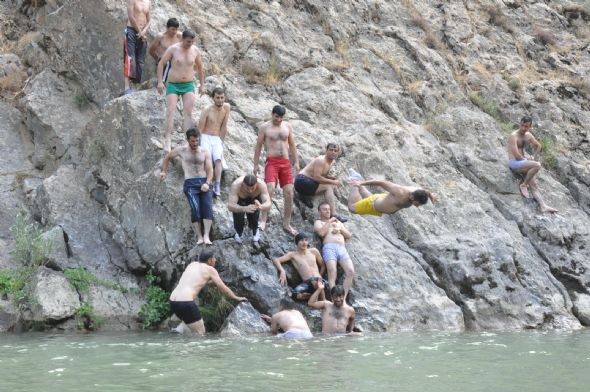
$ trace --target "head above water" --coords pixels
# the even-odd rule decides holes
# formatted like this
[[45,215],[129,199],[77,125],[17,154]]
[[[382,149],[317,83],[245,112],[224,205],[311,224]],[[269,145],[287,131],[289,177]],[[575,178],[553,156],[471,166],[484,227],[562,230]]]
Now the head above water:
[[198,259],[199,262],[204,263],[210,264],[215,262],[215,257],[213,251],[209,250],[205,250],[201,252]]
[[296,245],[300,246],[299,245],[299,243],[302,241],[309,241],[309,236],[306,232],[302,231],[303,232],[300,232],[296,235],[294,240]]
[[332,287],[330,291],[333,304],[337,307],[341,307],[344,303],[344,299],[345,291],[342,285],[336,285]]
[[281,310],[293,310],[294,308],[294,304],[292,300],[288,297],[281,298],[279,306]]
[[166,24],[167,29],[168,28],[172,27],[177,28],[179,27],[179,23],[177,19],[175,18],[169,18]]
[[429,199],[428,194],[429,193],[422,189],[419,189],[412,192],[411,192],[410,196],[410,200],[415,206],[422,205],[426,204],[427,203]]

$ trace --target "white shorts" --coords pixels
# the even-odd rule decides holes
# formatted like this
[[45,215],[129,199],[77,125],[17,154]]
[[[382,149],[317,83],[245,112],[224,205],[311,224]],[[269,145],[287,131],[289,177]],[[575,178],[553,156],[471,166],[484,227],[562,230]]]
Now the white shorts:
[[206,149],[211,153],[213,163],[218,160],[221,160],[223,170],[224,169],[228,169],[223,155],[223,142],[219,136],[215,136],[206,134],[201,134],[200,145]]

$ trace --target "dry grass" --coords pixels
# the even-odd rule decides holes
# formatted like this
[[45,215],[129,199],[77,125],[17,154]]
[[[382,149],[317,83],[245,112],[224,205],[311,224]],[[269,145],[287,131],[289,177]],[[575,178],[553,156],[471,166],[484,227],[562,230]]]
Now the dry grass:
[[24,82],[27,78],[27,74],[23,71],[17,70],[1,78],[0,79],[0,91],[4,92],[6,91],[15,92],[20,91],[23,87]]
[[489,23],[497,26],[502,28],[506,31],[510,33],[514,33],[514,28],[509,19],[502,11],[499,6],[490,6],[484,9],[489,16]]
[[480,63],[477,63],[473,65],[473,68],[482,76],[486,79],[490,80],[492,76],[491,74],[484,65]]
[[346,57],[350,46],[348,41],[343,39],[344,40],[340,40],[336,41],[335,45],[335,49],[337,53],[339,53],[342,57]]
[[417,13],[413,13],[411,16],[411,20],[414,25],[418,27],[426,33],[430,32],[431,30],[430,26],[424,17]]
[[282,77],[279,65],[278,59],[274,56],[272,56],[266,69],[264,73],[262,82],[264,85],[273,86],[279,83]]
[[342,72],[350,68],[350,64],[348,61],[344,60],[340,60],[338,61],[334,61],[324,64],[323,66],[327,69],[333,72],[338,72],[336,73]]
[[250,61],[243,61],[240,66],[240,72],[247,82],[252,83],[257,83],[269,86],[277,85],[283,77],[283,73],[281,72],[278,60],[275,56],[272,56],[266,68],[262,69],[256,64]]
[[430,32],[428,32],[425,37],[424,42],[429,48],[435,50],[439,50],[443,48],[444,46],[443,44],[434,33]]
[[422,95],[422,91],[424,86],[426,82],[423,80],[419,80],[411,83],[407,85],[407,90],[410,96],[415,100],[416,100]]
[[555,36],[551,31],[543,29],[537,26],[533,28],[533,35],[535,38],[535,40],[545,46],[550,45],[555,45],[557,44],[557,40]]
[[563,7],[562,12],[564,16],[571,20],[575,20],[581,18],[587,22],[590,18],[590,11],[582,5],[576,4],[572,4]]

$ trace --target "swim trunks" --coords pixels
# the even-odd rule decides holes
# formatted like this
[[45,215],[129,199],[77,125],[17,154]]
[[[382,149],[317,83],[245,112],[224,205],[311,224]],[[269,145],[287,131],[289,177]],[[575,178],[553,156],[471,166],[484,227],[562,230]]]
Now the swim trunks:
[[313,335],[308,331],[285,331],[287,332],[277,334],[277,338],[278,337],[293,339],[304,339],[313,338]]
[[322,250],[322,256],[325,262],[332,261],[343,262],[351,259],[344,245],[339,244],[335,243],[328,243],[323,245]]
[[282,189],[285,185],[293,184],[293,178],[291,166],[289,159],[281,157],[267,157],[265,171],[265,183],[273,183],[277,184],[277,180],[279,182]]
[[193,93],[195,92],[195,88],[194,84],[191,80],[190,82],[176,83],[172,82],[168,82],[166,85],[166,95],[174,94],[180,96],[184,95],[184,94],[192,92]]
[[[166,83],[167,81],[168,74],[171,67],[171,63],[169,60],[163,67],[163,82]],[[156,62],[156,68],[161,60],[161,58],[157,58],[159,59]]]
[[145,62],[147,45],[144,41],[139,38],[138,33],[133,27],[127,26],[124,31],[124,77],[128,78],[134,83],[139,84],[141,80],[143,66]]
[[383,215],[383,213],[376,211],[374,205],[373,206],[374,201],[387,195],[387,193],[381,193],[379,194],[374,194],[364,199],[360,200],[354,204],[355,209],[355,213],[361,215],[370,215],[379,216],[379,217]]
[[513,170],[521,170],[523,165],[529,161],[526,159],[518,160],[513,159],[509,160],[509,168]]
[[183,191],[187,198],[191,209],[191,222],[196,222],[202,219],[206,219],[213,220],[212,199],[212,190],[210,189],[206,192],[201,191],[201,187],[206,181],[206,177],[193,177],[184,180]]
[[191,324],[198,321],[202,319],[199,307],[194,301],[170,301],[170,307],[173,313],[186,324]]
[[312,179],[302,174],[298,174],[295,179],[294,186],[296,191],[300,194],[306,196],[314,196],[319,186],[319,183]]
[[227,165],[224,159],[223,152],[224,148],[222,139],[218,136],[206,134],[201,134],[200,141],[200,145],[206,149],[211,153],[212,161],[221,160],[223,170],[227,169]]
[[298,294],[307,293],[312,293],[316,290],[313,286],[313,282],[321,279],[324,283],[325,287],[329,287],[328,282],[324,279],[318,276],[314,276],[304,281],[294,288],[291,295],[293,300],[298,300],[297,298]]

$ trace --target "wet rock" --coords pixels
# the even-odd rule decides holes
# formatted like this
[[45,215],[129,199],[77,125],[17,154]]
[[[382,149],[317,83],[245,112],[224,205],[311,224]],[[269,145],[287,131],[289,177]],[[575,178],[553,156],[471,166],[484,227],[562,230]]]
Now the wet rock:
[[245,303],[241,303],[235,307],[235,308],[230,314],[224,323],[220,332],[221,336],[241,336],[250,334],[270,332],[270,327],[265,321],[261,319],[260,314],[252,305]]

